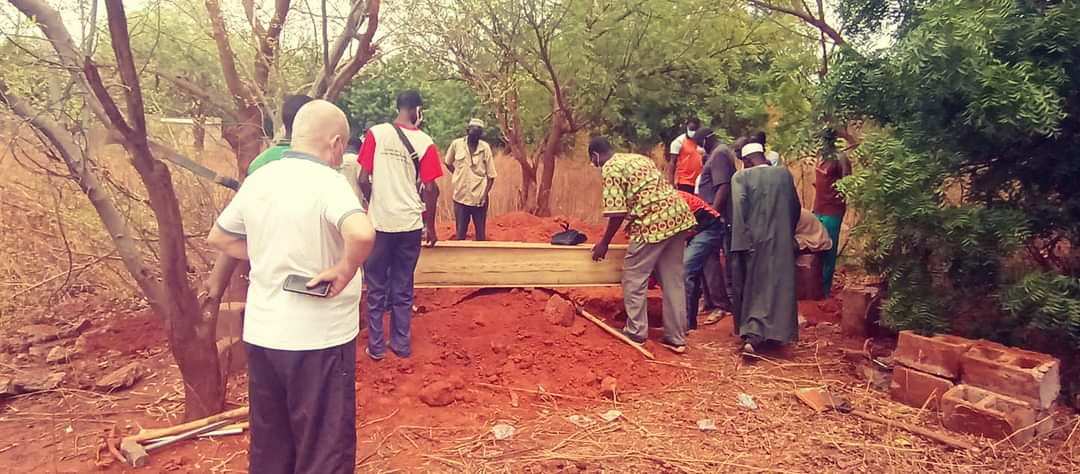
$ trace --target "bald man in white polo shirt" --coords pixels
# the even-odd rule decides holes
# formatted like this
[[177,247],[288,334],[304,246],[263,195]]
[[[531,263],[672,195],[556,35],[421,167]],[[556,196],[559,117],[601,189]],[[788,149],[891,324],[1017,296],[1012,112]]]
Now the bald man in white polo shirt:
[[[251,439],[249,457],[251,473],[352,473],[355,469],[356,434],[355,417],[355,364],[362,276],[357,273],[373,247],[375,232],[346,178],[333,169],[340,166],[349,136],[345,114],[330,102],[315,100],[303,106],[296,115],[290,149],[248,178],[213,226],[207,241],[231,257],[250,260],[251,268],[243,334],[248,356]],[[329,294],[322,298],[283,290],[287,275],[310,276],[309,288],[320,282],[330,283]]]

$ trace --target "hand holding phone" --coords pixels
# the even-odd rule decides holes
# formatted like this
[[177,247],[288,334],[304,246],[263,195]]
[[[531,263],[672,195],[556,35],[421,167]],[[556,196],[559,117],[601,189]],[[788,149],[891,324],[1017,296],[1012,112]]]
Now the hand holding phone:
[[307,285],[312,278],[295,274],[291,274],[286,277],[283,287],[283,290],[295,293],[319,297],[326,297],[330,294],[331,284],[329,281],[322,281],[310,288]]

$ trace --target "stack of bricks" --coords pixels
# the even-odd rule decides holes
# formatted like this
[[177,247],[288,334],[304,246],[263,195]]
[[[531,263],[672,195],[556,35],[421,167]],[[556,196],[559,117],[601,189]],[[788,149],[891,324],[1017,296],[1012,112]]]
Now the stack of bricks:
[[1008,438],[1014,443],[1023,444],[1053,428],[1053,422],[1050,413],[1060,390],[1059,361],[1047,355],[1008,347],[988,341],[977,341],[946,335],[927,337],[905,331],[900,333],[898,344],[893,356],[898,365],[894,368],[890,392],[893,399],[910,406],[943,411],[943,425],[952,430],[980,435],[997,440]]

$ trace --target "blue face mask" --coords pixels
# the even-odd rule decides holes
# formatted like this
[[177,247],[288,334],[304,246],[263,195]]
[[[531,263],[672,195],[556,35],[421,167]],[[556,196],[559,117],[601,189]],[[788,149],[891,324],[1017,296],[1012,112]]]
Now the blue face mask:
[[687,129],[686,134],[687,137],[690,138],[694,138],[695,134],[696,134],[696,130],[691,130]]

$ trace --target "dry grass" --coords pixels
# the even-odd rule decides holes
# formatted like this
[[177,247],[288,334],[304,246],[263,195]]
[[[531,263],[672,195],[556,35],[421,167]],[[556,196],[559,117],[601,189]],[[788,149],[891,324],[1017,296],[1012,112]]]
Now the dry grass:
[[[93,295],[99,299],[133,299],[141,296],[120,260],[93,207],[74,181],[62,177],[67,171],[60,163],[48,159],[40,142],[18,121],[5,116],[2,120],[4,133],[0,137],[0,186],[4,197],[0,205],[0,326],[35,319],[50,313],[69,297]],[[146,258],[152,261],[156,258],[156,223],[145,201],[146,192],[120,145],[104,145],[100,131],[93,131],[88,138],[91,154],[97,166],[104,169],[116,204],[126,217],[141,244]],[[200,179],[185,170],[173,167],[174,184],[181,203],[186,235],[190,235],[189,258],[194,280],[209,269],[214,257],[202,242],[202,236],[231,192]],[[188,130],[157,126],[153,130],[156,138],[215,168],[227,171],[232,153],[208,135],[207,151],[199,155],[189,148],[190,136]]]
[[[909,425],[945,432],[937,413],[898,405],[852,376],[853,365],[831,341],[838,340],[835,326],[825,325],[805,330],[803,341],[780,358],[762,357],[749,364],[734,353],[729,326],[721,330],[715,326],[691,334],[692,352],[675,362],[657,362],[656,371],[678,371],[675,383],[661,389],[643,392],[618,392],[616,400],[588,399],[519,388],[520,402],[534,408],[536,416],[516,417],[496,406],[484,429],[443,426],[408,426],[388,424],[368,432],[369,440],[360,439],[361,470],[384,473],[406,466],[428,472],[626,472],[630,473],[661,472],[707,473],[722,472],[956,472],[1074,472],[1080,465],[1072,435],[1078,419],[1059,415],[1055,433],[1024,446],[996,445],[986,440],[954,433],[980,447],[978,452],[953,450],[906,431],[835,412],[814,413],[794,397],[797,388],[823,387],[851,401],[855,408]],[[516,427],[512,438],[497,442],[489,429],[500,422]],[[752,412],[738,406],[735,399],[741,391],[752,395],[760,408]],[[587,415],[598,422],[591,427],[578,427],[566,420],[569,415]],[[611,409],[621,410],[623,417],[606,424],[597,415]],[[713,419],[718,430],[704,433],[697,428],[698,419]],[[485,388],[506,392],[506,387]]]
[[[550,205],[553,215],[575,217],[587,223],[597,223],[600,219],[600,188],[602,183],[599,170],[593,167],[584,159],[560,158],[557,163],[553,181]],[[489,213],[493,216],[501,215],[519,210],[519,196],[522,183],[521,166],[512,157],[500,152],[496,157],[496,167],[498,175],[490,197]],[[438,220],[442,222],[453,222],[452,189],[451,179],[448,172],[438,182],[442,192],[439,203]]]

